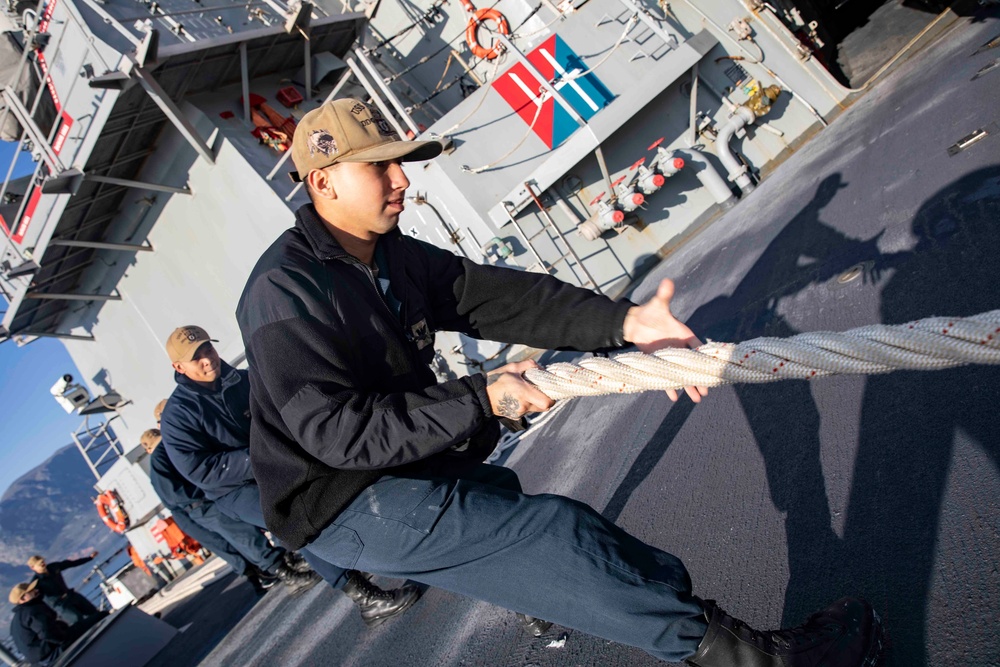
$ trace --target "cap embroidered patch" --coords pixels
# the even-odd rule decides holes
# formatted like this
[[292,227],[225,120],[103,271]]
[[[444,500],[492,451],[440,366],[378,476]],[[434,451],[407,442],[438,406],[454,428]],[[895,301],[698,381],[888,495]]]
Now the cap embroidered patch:
[[336,142],[331,133],[324,129],[318,129],[310,132],[308,140],[310,156],[315,155],[318,151],[329,158],[337,152]]

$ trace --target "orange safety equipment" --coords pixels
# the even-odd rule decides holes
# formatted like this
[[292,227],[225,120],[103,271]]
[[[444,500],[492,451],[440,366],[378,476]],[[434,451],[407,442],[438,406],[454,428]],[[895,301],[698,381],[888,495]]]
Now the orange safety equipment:
[[493,60],[501,54],[497,46],[487,49],[478,43],[478,29],[480,24],[488,20],[496,23],[498,32],[506,36],[510,35],[509,25],[504,15],[497,10],[492,8],[481,9],[477,10],[470,0],[461,0],[466,11],[474,14],[469,20],[466,31],[466,41],[473,55],[484,60]]
[[171,553],[170,558],[178,559],[188,557],[197,565],[204,561],[200,554],[202,547],[199,542],[185,533],[181,529],[172,518],[160,519],[151,527],[150,532],[155,540],[166,544]]
[[122,502],[116,491],[109,489],[97,497],[94,502],[101,520],[113,531],[120,534],[124,533],[129,528],[129,519]]

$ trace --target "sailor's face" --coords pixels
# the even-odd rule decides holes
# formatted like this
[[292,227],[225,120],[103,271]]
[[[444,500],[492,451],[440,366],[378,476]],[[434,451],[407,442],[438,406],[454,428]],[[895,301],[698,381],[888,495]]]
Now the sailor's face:
[[23,604],[31,601],[38,597],[42,593],[36,588],[22,594],[19,600],[19,603]]
[[331,176],[335,188],[338,210],[357,227],[359,232],[375,235],[385,234],[395,228],[405,205],[405,192],[409,182],[398,160],[372,163],[342,163],[334,167]]
[[29,566],[33,571],[39,574],[43,574],[47,572],[47,563],[43,560]]
[[197,350],[192,360],[184,362],[174,362],[174,369],[196,382],[212,383],[219,377],[221,366],[221,360],[213,345],[209,342],[204,342]]

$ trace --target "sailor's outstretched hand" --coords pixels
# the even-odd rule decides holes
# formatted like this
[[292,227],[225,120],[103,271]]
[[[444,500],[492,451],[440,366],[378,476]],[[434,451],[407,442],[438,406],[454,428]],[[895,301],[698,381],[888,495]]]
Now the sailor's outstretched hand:
[[[659,285],[656,294],[644,304],[632,307],[627,313],[623,327],[625,341],[635,344],[641,352],[649,353],[668,347],[693,348],[699,347],[702,343],[686,325],[673,316],[670,309],[670,302],[674,295],[674,283],[668,279],[663,279]],[[685,391],[692,401],[699,402],[707,393],[707,387],[685,387]],[[678,398],[677,391],[672,389],[667,391],[668,397],[675,402]]]
[[527,413],[547,411],[554,405],[554,401],[536,387],[525,380],[522,374],[529,369],[539,367],[533,359],[520,362],[508,364],[488,373],[486,389],[494,415],[516,421]]

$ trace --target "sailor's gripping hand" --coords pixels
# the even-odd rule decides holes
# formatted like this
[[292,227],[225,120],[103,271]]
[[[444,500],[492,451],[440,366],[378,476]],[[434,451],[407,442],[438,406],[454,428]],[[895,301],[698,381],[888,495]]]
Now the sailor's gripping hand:
[[522,374],[529,369],[539,367],[536,362],[530,360],[505,365],[487,374],[487,385],[486,389],[494,415],[516,421],[528,413],[547,411],[554,405],[554,401],[523,378]]
[[[703,344],[686,325],[673,316],[670,309],[670,302],[674,295],[674,283],[668,279],[663,279],[660,284],[655,295],[648,301],[640,306],[633,307],[627,312],[623,327],[624,339],[636,345],[641,352],[648,353],[667,347],[696,348]],[[707,387],[685,387],[685,391],[692,401],[699,402],[707,393]],[[672,389],[667,391],[669,398],[675,402],[678,398],[677,391]]]

